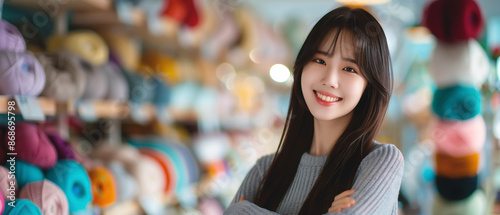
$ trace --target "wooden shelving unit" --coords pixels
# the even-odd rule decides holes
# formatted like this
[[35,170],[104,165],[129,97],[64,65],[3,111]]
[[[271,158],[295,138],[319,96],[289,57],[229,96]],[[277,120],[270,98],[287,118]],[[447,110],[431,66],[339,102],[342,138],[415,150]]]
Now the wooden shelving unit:
[[49,12],[57,10],[68,10],[80,12],[85,11],[108,11],[113,9],[112,2],[111,0],[63,0],[59,1],[51,0],[5,0],[3,4],[34,10],[44,10],[49,13]]
[[[54,115],[57,113],[56,102],[53,100],[48,98],[42,97],[38,97],[38,102],[41,108],[43,113],[46,115]],[[0,114],[3,114],[8,113],[8,102],[11,101],[15,101],[13,97],[5,96],[0,96]],[[13,112],[17,114],[20,113],[19,107],[15,104],[15,109]]]

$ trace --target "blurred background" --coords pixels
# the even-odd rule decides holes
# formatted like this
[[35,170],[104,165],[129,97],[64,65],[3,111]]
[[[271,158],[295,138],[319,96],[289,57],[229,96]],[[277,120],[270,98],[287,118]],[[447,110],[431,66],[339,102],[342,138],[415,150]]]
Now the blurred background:
[[[500,170],[497,166],[500,132],[499,56],[500,52],[500,1],[492,0],[252,0],[0,0],[0,194],[0,214],[188,214],[219,215],[229,204],[246,174],[259,157],[275,152],[280,140],[289,102],[294,59],[311,28],[328,11],[345,4],[366,9],[379,20],[385,31],[392,58],[394,74],[394,90],[388,112],[377,141],[396,145],[405,155],[405,170],[399,198],[399,213],[408,215],[447,214],[500,214]],[[9,206],[15,199],[16,208]]]

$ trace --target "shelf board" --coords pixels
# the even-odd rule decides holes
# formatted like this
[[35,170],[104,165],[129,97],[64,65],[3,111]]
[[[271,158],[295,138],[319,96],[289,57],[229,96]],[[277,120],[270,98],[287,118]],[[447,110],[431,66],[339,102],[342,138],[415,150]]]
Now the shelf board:
[[3,4],[34,10],[43,10],[50,14],[56,11],[61,11],[62,9],[72,11],[76,11],[80,12],[85,11],[108,11],[113,9],[112,0],[58,0],[60,1],[52,0],[6,0]]
[[[57,111],[56,110],[56,102],[53,100],[48,98],[42,97],[38,97],[38,102],[41,108],[43,113],[46,115],[55,115]],[[11,101],[15,101],[13,97],[7,96],[2,96],[4,95],[0,96],[0,113],[4,114],[8,113],[8,102]],[[16,104],[13,113],[20,113],[19,107]]]

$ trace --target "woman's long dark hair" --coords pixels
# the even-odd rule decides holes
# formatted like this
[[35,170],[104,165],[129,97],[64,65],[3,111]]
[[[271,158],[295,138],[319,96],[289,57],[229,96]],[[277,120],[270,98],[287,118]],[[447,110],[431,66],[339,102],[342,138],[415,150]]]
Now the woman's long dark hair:
[[301,87],[301,77],[304,66],[311,61],[314,54],[319,48],[324,39],[335,34],[330,55],[338,41],[341,32],[353,37],[354,54],[360,69],[360,73],[367,81],[367,85],[359,102],[353,111],[352,119],[333,147],[319,176],[304,202],[299,213],[311,215],[326,213],[337,194],[352,188],[354,177],[362,159],[369,153],[373,145],[373,141],[384,119],[392,91],[392,72],[390,56],[384,32],[375,18],[365,10],[358,8],[340,7],[333,10],[320,19],[311,31],[299,52],[294,67],[294,82],[291,94],[291,99],[283,134],[274,159],[261,184],[255,202],[259,206],[275,212],[289,188],[295,176],[302,154],[310,151],[314,130],[314,119],[305,102]]

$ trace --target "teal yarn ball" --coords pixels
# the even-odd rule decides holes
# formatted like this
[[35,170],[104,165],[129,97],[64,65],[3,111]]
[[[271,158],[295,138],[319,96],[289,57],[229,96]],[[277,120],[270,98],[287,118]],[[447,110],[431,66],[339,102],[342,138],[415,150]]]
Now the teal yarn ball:
[[439,195],[436,195],[433,207],[433,214],[436,215],[481,215],[486,214],[487,202],[487,198],[482,190],[476,190],[472,195],[465,199],[458,201],[450,201],[445,199]]
[[14,204],[15,208],[10,205],[7,205],[11,202],[6,200],[5,205],[5,210],[2,215],[42,215],[42,213],[38,207],[28,199],[17,199]]
[[480,92],[473,87],[460,85],[450,87],[437,89],[435,92],[432,103],[432,108],[433,112],[441,118],[451,120],[465,120],[470,119],[474,117],[480,113],[481,109],[481,97]]
[[[27,184],[32,182],[41,181],[44,179],[44,175],[42,170],[38,167],[34,165],[28,163],[21,160],[16,160],[14,165],[15,169],[15,177],[17,181],[18,186],[18,190],[20,190]],[[11,171],[14,170],[11,168],[11,164],[12,163],[8,162],[4,166]]]
[[76,212],[81,210],[85,210],[88,204],[92,201],[92,196],[91,183],[88,175],[84,168],[78,163],[76,161],[67,159],[68,160],[59,160],[54,167],[46,171],[46,178],[53,182],[61,188],[65,194],[68,200],[70,213]]

